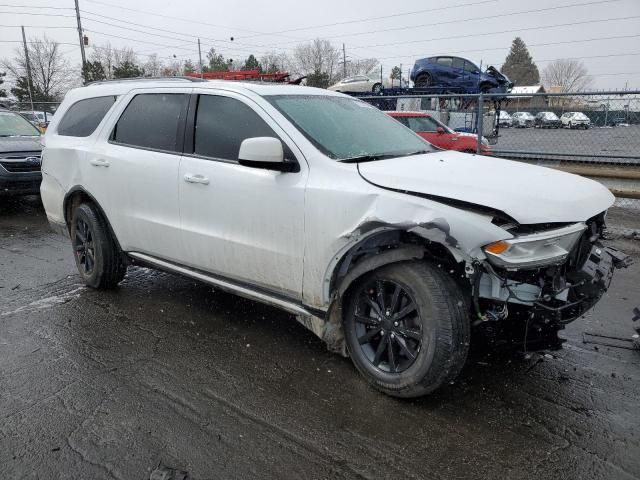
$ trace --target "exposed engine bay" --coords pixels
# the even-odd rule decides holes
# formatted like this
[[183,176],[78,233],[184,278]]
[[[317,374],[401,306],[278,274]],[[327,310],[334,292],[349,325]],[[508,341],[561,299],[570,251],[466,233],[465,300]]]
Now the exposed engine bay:
[[586,227],[575,244],[562,262],[531,269],[512,269],[502,266],[497,266],[486,260],[473,266],[473,306],[476,316],[473,325],[493,337],[491,341],[508,342],[523,345],[525,349],[546,348],[558,348],[562,342],[557,337],[557,332],[570,322],[581,316],[594,306],[610,286],[614,269],[627,267],[632,263],[631,258],[623,253],[602,243],[605,228],[604,213],[586,221]]

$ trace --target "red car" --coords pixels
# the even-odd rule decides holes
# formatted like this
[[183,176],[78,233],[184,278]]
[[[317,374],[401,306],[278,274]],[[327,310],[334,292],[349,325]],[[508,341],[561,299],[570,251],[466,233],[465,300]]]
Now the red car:
[[[421,112],[394,111],[386,113],[408,127],[433,145],[442,149],[449,150],[453,150],[468,153],[476,153],[477,149],[477,135],[468,133],[456,132],[427,113]],[[492,155],[491,149],[483,138],[481,149],[481,154],[486,155]]]

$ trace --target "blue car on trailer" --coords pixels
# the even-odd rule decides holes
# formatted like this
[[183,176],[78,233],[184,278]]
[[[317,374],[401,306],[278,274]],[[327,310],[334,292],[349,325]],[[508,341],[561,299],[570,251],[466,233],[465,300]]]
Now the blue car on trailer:
[[452,93],[507,93],[513,85],[509,78],[490,65],[484,72],[472,62],[460,57],[442,55],[419,59],[415,63],[410,76],[416,88],[435,88]]

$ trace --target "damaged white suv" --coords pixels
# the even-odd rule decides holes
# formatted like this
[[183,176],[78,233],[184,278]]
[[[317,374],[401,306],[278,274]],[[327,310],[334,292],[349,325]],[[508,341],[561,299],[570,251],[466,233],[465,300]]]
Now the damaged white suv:
[[557,331],[592,307],[609,287],[614,267],[628,264],[628,257],[600,243],[606,211],[615,200],[606,188],[586,178],[515,162],[436,149],[394,119],[363,102],[341,94],[307,87],[168,79],[106,82],[72,90],[65,98],[47,132],[43,158],[41,195],[51,225],[70,237],[79,272],[85,283],[94,288],[114,288],[123,278],[128,264],[150,266],[194,278],[249,298],[281,307],[326,341],[331,349],[349,355],[366,380],[390,395],[408,397],[426,394],[456,378],[466,360],[472,331],[497,333],[533,348],[558,346]]

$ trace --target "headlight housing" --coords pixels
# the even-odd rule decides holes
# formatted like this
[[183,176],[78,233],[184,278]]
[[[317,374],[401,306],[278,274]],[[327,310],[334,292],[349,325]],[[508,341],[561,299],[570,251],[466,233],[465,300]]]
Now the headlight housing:
[[563,263],[586,228],[585,224],[581,222],[553,230],[520,236],[486,245],[483,249],[490,263],[496,266],[508,269],[533,268]]
[[484,137],[481,137],[481,144],[485,146],[489,146],[489,143],[486,137],[482,136]]

